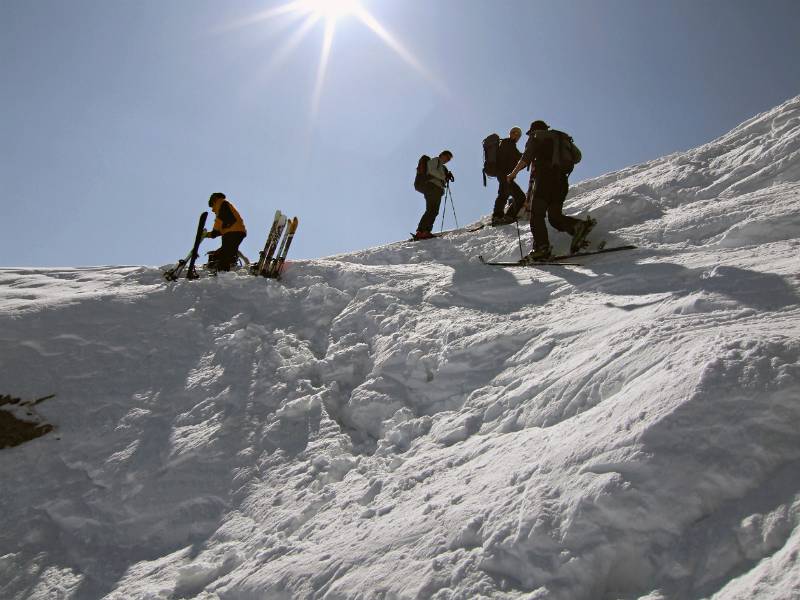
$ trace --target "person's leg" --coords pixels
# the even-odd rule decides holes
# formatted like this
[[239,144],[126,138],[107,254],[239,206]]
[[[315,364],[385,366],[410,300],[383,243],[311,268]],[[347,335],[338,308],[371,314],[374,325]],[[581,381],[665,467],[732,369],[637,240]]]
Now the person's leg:
[[558,231],[569,233],[572,236],[575,232],[575,228],[580,222],[580,220],[563,214],[563,201],[554,200],[547,205],[548,221]]
[[558,177],[553,189],[552,199],[548,203],[548,219],[550,223],[556,230],[569,233],[572,236],[575,232],[575,227],[581,222],[580,220],[563,214],[563,206],[569,188],[567,176],[563,175]]
[[512,196],[513,200],[512,204],[506,214],[507,217],[514,219],[518,217],[520,211],[525,203],[526,196],[517,183],[512,181],[507,187],[508,193]]
[[218,271],[229,271],[231,267],[236,261],[238,257],[238,248],[246,234],[239,232],[233,232],[222,235],[222,245],[215,255],[215,266]]
[[530,226],[533,239],[533,250],[549,247],[549,238],[545,219],[547,212],[547,203],[546,199],[541,193],[541,189],[537,189],[539,182],[535,182],[532,187],[531,200],[531,215]]
[[433,229],[436,218],[439,212],[441,200],[444,191],[436,186],[429,183],[427,187],[424,195],[426,203],[426,210],[421,219],[418,225],[417,231],[430,233]]
[[492,219],[502,219],[504,216],[504,211],[507,199],[509,195],[509,185],[504,176],[500,175],[499,178],[498,193],[495,202],[492,215]]

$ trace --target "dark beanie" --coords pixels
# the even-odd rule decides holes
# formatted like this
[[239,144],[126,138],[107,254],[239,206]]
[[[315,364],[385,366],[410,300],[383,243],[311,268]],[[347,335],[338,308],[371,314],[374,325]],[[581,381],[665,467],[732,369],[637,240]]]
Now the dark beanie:
[[219,199],[223,199],[223,201],[226,197],[224,193],[218,192],[214,192],[216,193],[212,193],[209,199],[209,200],[208,204],[210,208],[216,200]]
[[544,121],[540,120],[532,121],[529,131],[526,133],[529,135],[534,131],[547,130],[550,128]]

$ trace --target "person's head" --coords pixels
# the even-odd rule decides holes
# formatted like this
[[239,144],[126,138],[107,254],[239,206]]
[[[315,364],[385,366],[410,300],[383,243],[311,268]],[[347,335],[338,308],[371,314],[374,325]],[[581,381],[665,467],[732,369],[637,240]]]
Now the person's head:
[[216,193],[212,193],[210,197],[208,202],[208,206],[212,208],[216,202],[221,200],[225,200],[226,198],[225,194],[220,192],[214,192]]
[[440,153],[439,158],[442,164],[446,164],[447,163],[453,158],[453,154],[450,150],[445,150]]
[[521,128],[514,126],[516,127],[512,127],[509,133],[509,137],[512,141],[516,142],[520,139],[522,135],[522,131]]
[[549,127],[543,120],[537,120],[532,122],[529,131],[526,133],[529,135],[536,131],[544,131],[549,129]]

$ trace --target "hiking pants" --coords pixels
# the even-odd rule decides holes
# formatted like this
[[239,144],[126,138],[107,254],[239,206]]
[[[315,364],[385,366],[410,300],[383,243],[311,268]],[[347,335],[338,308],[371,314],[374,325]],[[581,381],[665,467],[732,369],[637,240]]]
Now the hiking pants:
[[426,203],[426,209],[417,227],[417,231],[431,232],[440,209],[441,200],[444,193],[443,189],[429,182],[426,185],[424,195]]
[[498,195],[496,199],[492,216],[495,218],[501,218],[505,216],[504,213],[506,202],[509,196],[513,197],[513,202],[508,212],[508,216],[516,218],[517,215],[525,202],[526,195],[515,181],[508,182],[505,175],[501,175],[499,179]]
[[563,214],[563,205],[569,188],[567,174],[557,174],[551,177],[533,178],[530,193],[531,197],[531,218],[530,225],[533,238],[533,247],[537,249],[549,246],[549,238],[545,218],[547,218],[552,227],[559,231],[574,234],[575,226],[581,221]]
[[229,271],[231,267],[235,264],[238,257],[238,249],[246,234],[242,232],[231,232],[222,235],[222,240],[221,247],[215,251],[212,265],[210,265],[218,271]]

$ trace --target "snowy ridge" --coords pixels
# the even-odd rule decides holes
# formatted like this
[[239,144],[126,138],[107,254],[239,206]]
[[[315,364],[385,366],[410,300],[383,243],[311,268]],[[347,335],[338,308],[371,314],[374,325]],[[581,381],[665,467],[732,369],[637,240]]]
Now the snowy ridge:
[[[575,185],[566,212],[589,211],[600,221],[598,237],[639,245],[639,250],[581,259],[584,266],[510,271],[481,265],[476,255],[505,260],[518,255],[516,230],[507,226],[417,243],[407,242],[291,265],[283,284],[234,274],[166,286],[156,268],[0,269],[0,395],[58,396],[39,409],[58,432],[0,453],[0,597],[261,599],[476,598],[584,600],[789,599],[800,595],[800,238],[800,96],[702,147]],[[557,252],[567,249],[567,237],[554,233]]]

